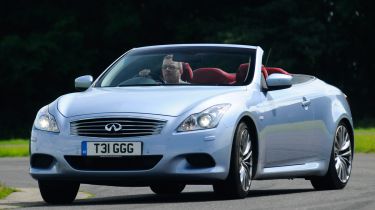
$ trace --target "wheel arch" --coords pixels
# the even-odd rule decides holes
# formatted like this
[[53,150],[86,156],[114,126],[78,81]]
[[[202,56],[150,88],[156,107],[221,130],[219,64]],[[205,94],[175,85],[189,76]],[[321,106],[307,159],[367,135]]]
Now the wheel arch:
[[[252,168],[253,172],[253,177],[255,176],[257,171],[258,165],[259,147],[259,141],[258,130],[255,121],[251,116],[250,113],[243,113],[239,118],[236,123],[236,128],[233,135],[232,142],[233,142],[235,137],[235,132],[236,134],[237,127],[241,122],[245,122],[247,126],[248,126],[251,133],[251,137],[255,138],[254,139],[254,145],[253,143],[254,149],[254,154],[253,156],[254,160],[254,164]],[[233,143],[232,143],[232,147],[233,147]]]
[[354,135],[354,129],[353,125],[347,116],[342,116],[340,120],[338,122],[338,126],[340,123],[344,123],[347,127],[349,131],[350,139],[351,140],[353,155],[354,153],[354,146],[355,142]]

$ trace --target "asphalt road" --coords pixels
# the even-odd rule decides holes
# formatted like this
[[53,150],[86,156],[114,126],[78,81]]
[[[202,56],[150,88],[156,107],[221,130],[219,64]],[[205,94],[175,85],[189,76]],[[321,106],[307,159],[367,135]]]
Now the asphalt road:
[[[26,202],[21,199],[13,204],[13,205],[36,209],[137,209],[216,209],[316,209],[375,209],[375,155],[370,155],[356,154],[354,162],[352,176],[346,188],[342,190],[326,191],[314,191],[309,181],[301,179],[289,180],[281,180],[253,181],[251,194],[246,198],[241,200],[220,200],[215,197],[211,186],[187,186],[181,195],[170,197],[164,197],[153,194],[149,188],[112,187],[88,185],[81,185],[80,191],[88,192],[96,195],[92,198],[81,200],[77,200],[72,204],[68,206],[49,206],[40,201],[36,202]],[[0,158],[0,181],[10,186],[15,187],[24,188],[37,187],[37,182],[30,177],[28,173],[28,158]]]

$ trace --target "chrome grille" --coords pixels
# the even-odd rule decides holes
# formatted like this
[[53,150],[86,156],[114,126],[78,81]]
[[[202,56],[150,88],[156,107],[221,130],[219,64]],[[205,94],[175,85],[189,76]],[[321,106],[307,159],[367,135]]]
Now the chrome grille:
[[70,129],[71,135],[85,136],[92,137],[107,137],[111,138],[122,137],[130,137],[152,135],[160,133],[166,122],[167,121],[160,120],[137,118],[97,118],[93,119],[87,119],[75,121],[70,123]]

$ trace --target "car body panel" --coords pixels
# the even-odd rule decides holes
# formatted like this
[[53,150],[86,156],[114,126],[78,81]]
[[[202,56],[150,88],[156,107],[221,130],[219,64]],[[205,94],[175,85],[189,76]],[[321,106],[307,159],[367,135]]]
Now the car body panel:
[[[69,117],[81,115],[85,115],[99,113],[120,113],[124,112],[133,113],[149,113],[168,116],[178,116],[191,109],[202,102],[218,95],[238,91],[244,89],[243,87],[214,87],[216,88],[198,86],[194,87],[176,86],[172,87],[168,86],[154,86],[150,87],[144,86],[146,87],[97,88],[92,88],[85,92],[74,93],[63,96],[58,100],[58,109],[64,116]],[[170,106],[172,102],[174,106]]]

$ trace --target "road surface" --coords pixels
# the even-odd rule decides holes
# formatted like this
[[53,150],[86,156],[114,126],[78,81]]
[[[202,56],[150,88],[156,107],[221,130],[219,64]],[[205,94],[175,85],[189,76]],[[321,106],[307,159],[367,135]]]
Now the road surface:
[[[169,197],[159,196],[152,193],[150,189],[146,187],[114,187],[90,185],[81,185],[80,191],[91,193],[95,196],[87,199],[78,199],[73,204],[66,206],[49,206],[41,201],[27,202],[25,197],[9,203],[14,206],[21,206],[25,208],[40,209],[77,209],[81,210],[86,209],[157,209],[165,210],[172,209],[246,209],[352,209],[375,209],[375,155],[356,154],[354,159],[352,176],[346,188],[342,190],[324,191],[314,191],[310,182],[302,179],[284,180],[253,181],[251,194],[246,198],[241,200],[221,200],[215,197],[211,186],[187,186],[181,195]],[[37,182],[30,177],[28,173],[28,158],[0,158],[0,181],[9,186],[20,188],[37,188]]]

